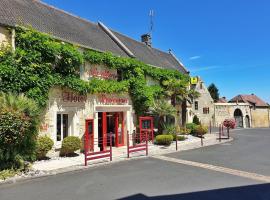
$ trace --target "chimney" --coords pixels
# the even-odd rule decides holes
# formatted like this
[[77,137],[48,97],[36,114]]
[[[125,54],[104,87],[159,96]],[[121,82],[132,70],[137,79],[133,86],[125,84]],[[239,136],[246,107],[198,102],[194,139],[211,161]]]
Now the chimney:
[[141,37],[141,42],[145,43],[147,46],[151,47],[152,43],[151,39],[151,35],[149,34],[143,34]]

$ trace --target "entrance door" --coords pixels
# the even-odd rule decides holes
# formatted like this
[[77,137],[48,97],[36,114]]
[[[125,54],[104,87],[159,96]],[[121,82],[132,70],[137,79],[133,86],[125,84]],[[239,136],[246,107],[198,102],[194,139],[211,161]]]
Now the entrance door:
[[123,112],[119,112],[121,113],[115,113],[115,137],[116,135],[115,140],[115,144],[117,147],[125,145],[124,144],[124,121]]
[[86,145],[87,150],[92,151],[94,150],[94,124],[92,119],[88,119],[90,120],[86,120],[85,127],[85,135],[86,141],[85,139]]
[[236,122],[236,127],[241,128],[243,128],[243,115],[240,109],[236,109],[234,113],[234,117]]
[[103,142],[102,140],[103,146],[103,150],[106,150],[107,142],[107,114],[108,113],[104,112],[102,114],[102,136]]

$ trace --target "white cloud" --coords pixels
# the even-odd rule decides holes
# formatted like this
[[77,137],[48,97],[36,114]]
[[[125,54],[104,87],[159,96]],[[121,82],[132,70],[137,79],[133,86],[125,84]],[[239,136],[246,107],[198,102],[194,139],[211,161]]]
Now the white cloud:
[[188,59],[190,60],[196,60],[201,58],[201,56],[197,55],[198,56],[193,56]]

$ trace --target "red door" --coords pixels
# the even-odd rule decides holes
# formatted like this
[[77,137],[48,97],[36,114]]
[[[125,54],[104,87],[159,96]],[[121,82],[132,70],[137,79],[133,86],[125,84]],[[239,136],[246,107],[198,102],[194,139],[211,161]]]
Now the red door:
[[115,116],[115,142],[117,147],[125,145],[124,144],[124,121],[123,114],[122,112],[120,113],[116,113]]
[[93,119],[87,119],[85,125],[85,143],[86,151],[93,151],[94,149],[94,126]]

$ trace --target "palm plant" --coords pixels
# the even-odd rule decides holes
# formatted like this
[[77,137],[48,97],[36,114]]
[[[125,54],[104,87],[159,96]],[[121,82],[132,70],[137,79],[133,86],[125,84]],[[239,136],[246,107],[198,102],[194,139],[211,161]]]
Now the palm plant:
[[163,86],[165,87],[166,95],[171,98],[171,100],[172,104],[175,108],[176,104],[181,104],[182,110],[182,125],[185,125],[186,121],[187,103],[188,100],[191,104],[193,101],[193,99],[195,99],[199,97],[200,96],[199,92],[198,92],[193,89],[189,89],[189,79],[171,79],[169,80],[163,81]]
[[159,134],[161,134],[163,133],[164,125],[164,118],[167,116],[173,116],[173,118],[176,114],[176,109],[164,99],[158,99],[153,103],[153,107],[151,108],[150,109],[154,115],[158,116],[158,130]]

